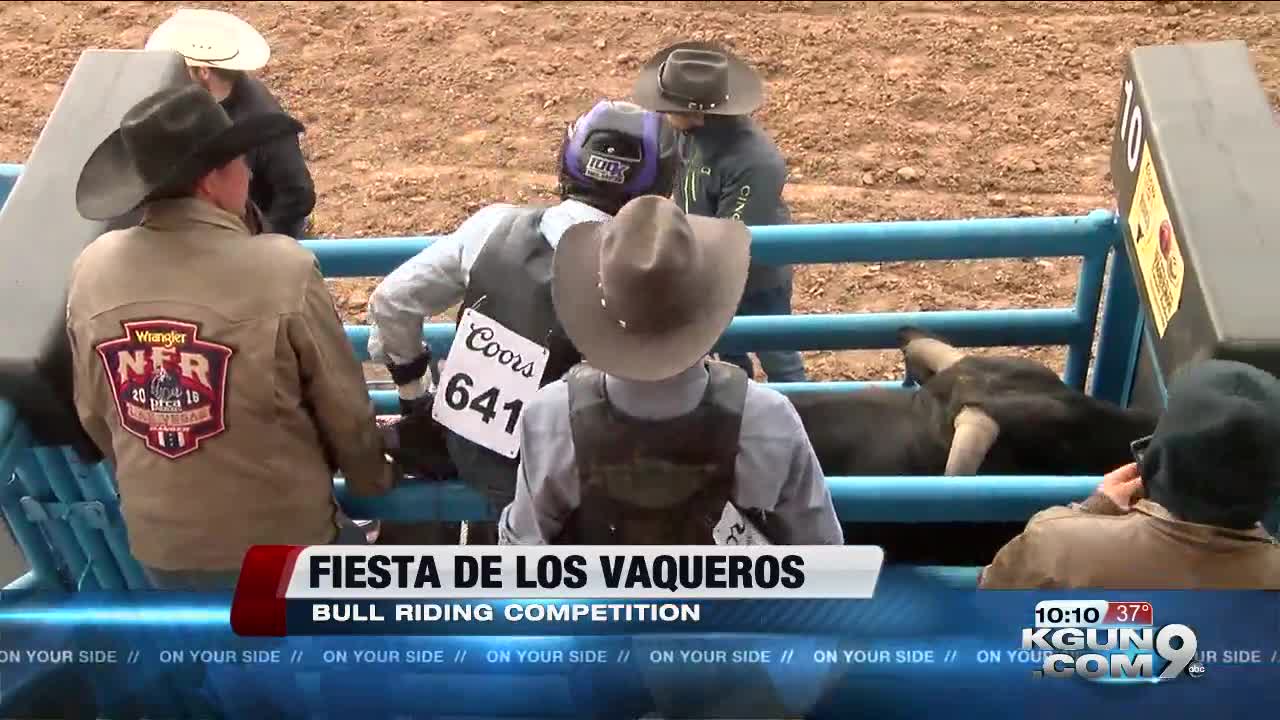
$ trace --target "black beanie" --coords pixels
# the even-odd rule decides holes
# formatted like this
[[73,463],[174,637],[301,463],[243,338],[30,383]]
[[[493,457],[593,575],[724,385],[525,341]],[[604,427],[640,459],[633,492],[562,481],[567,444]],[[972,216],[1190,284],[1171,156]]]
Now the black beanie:
[[1184,521],[1236,529],[1252,529],[1280,499],[1280,380],[1254,366],[1232,361],[1210,360],[1177,372],[1168,389],[1168,402],[1141,463],[1146,495]]

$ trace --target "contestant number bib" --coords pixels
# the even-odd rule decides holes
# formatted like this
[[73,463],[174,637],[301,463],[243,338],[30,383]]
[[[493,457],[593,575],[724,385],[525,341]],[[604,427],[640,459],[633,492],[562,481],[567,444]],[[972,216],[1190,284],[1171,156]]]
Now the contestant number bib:
[[766,536],[757,528],[755,524],[740,513],[732,502],[728,502],[725,506],[721,519],[713,529],[713,537],[717,545],[773,545]]
[[436,421],[464,438],[513,460],[519,454],[520,422],[523,411],[538,389],[549,354],[547,349],[515,333],[474,309],[466,309],[463,314],[443,368],[431,415]]

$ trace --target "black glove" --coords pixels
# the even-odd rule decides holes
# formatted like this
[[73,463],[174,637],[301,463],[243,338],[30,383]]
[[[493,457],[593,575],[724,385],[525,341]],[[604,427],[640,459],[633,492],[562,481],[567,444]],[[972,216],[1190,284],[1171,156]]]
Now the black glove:
[[426,480],[446,480],[457,476],[457,471],[449,456],[444,428],[431,418],[431,408],[434,396],[429,394],[409,402],[413,404],[412,411],[406,411],[401,418],[382,429],[386,452],[404,475]]
[[433,395],[429,393],[414,399],[399,398],[399,402],[400,414],[404,419],[412,415],[424,415],[429,418],[432,411]]

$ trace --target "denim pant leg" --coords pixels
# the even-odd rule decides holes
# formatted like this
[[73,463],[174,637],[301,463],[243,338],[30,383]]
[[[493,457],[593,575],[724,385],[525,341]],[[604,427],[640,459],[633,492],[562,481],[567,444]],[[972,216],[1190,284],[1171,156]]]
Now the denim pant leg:
[[482,521],[468,521],[464,523],[463,531],[467,545],[498,545],[498,529],[497,518],[502,511],[514,498],[517,463],[473,445],[450,431],[445,437],[450,456],[459,467],[459,476],[469,487],[487,500],[488,512],[491,519]]
[[[734,354],[719,353],[718,360],[735,365],[740,368],[746,373],[748,378],[755,379],[755,370],[752,358],[748,353]],[[756,309],[760,305],[759,300],[759,291],[743,295],[734,316],[746,316],[759,314]]]
[[[472,520],[465,523],[466,544],[470,546],[475,545],[499,545],[498,521],[477,522]],[[489,486],[486,491],[489,509],[493,517],[499,517],[501,513],[514,499],[514,492],[505,488]]]
[[[786,316],[791,315],[792,280],[788,280],[784,285],[751,292],[743,297],[737,314],[747,316]],[[762,351],[755,353],[769,382],[804,382],[806,378],[803,360],[798,351]],[[721,355],[721,360],[734,364],[744,369],[750,377],[754,377],[753,364],[746,354],[740,355]]]

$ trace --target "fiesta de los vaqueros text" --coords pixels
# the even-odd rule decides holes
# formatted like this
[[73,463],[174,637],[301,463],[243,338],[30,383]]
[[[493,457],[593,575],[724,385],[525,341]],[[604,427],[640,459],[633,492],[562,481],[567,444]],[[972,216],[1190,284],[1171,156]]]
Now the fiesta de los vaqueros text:
[[[649,555],[599,555],[600,576],[609,589],[678,591],[689,590],[801,588],[804,584],[803,558],[793,554],[779,556],[707,555]],[[451,587],[461,589],[477,588],[496,590],[545,589],[581,589],[588,583],[588,559],[581,555],[508,556],[496,555],[459,555],[452,557]],[[443,589],[442,576],[435,557],[428,554],[404,554],[332,555],[318,554],[308,557],[310,588],[355,589]],[[504,561],[515,563],[514,587],[504,587]]]

